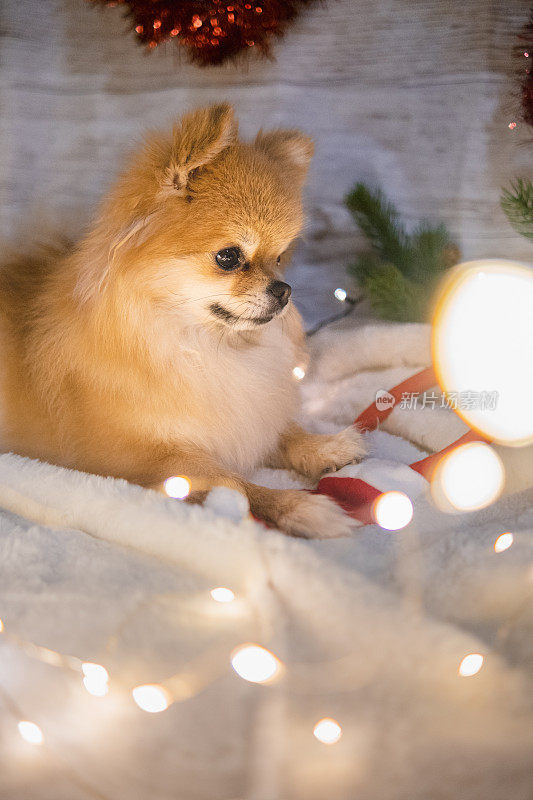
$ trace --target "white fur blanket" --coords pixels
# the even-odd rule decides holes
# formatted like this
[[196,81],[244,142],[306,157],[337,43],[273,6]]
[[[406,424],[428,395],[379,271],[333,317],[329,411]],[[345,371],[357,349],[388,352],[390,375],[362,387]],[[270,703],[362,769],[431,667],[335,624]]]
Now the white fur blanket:
[[[448,516],[436,512],[423,492],[416,501],[414,523],[395,535],[369,525],[347,539],[311,542],[291,539],[246,519],[236,524],[211,510],[188,506],[122,482],[71,472],[6,454],[0,457],[0,616],[6,628],[0,638],[0,799],[14,800],[284,800],[529,800],[533,791],[531,669],[533,662],[533,491],[526,490],[475,514]],[[313,365],[302,387],[306,426],[324,432],[348,425],[373,399],[377,389],[388,389],[429,362],[428,330],[423,326],[370,323],[323,330],[312,339]],[[456,439],[465,430],[459,419],[446,409],[397,409],[381,430],[369,435],[372,461],[360,468],[379,478]],[[265,686],[244,682],[230,667],[230,652],[244,641],[268,646],[285,664],[280,680]],[[49,664],[27,642],[106,666],[111,676],[109,695],[100,699],[85,692],[78,672]],[[165,683],[179,699],[161,714],[147,714],[134,704],[129,690],[141,683]],[[316,721],[333,716],[343,728],[343,737],[333,747],[322,744],[312,736]],[[16,729],[20,718],[38,723],[45,737],[41,748],[23,742]],[[473,678],[458,677],[458,665],[468,653],[484,654],[484,667]],[[255,478],[273,486],[301,486],[295,475],[263,469]],[[226,605],[214,603],[208,591],[215,586],[230,586],[238,599]],[[514,546],[496,555],[493,540],[505,530],[514,532]]]

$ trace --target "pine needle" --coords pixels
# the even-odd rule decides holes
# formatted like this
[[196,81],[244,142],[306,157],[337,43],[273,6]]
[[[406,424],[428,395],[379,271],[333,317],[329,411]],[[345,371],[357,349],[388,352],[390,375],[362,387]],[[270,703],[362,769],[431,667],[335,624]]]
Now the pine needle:
[[533,182],[519,178],[515,182],[511,182],[510,189],[504,189],[500,200],[502,208],[510,224],[517,232],[525,237],[533,240]]

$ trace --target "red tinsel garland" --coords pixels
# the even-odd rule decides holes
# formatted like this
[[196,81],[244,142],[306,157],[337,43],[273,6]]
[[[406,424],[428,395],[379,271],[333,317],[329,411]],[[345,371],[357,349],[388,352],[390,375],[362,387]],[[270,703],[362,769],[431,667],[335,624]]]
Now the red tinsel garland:
[[88,0],[108,7],[123,6],[139,41],[152,49],[162,43],[173,39],[184,47],[192,60],[204,66],[219,64],[251,48],[256,48],[267,57],[270,53],[272,36],[282,36],[288,23],[292,21],[303,7],[311,4],[314,0],[254,0],[250,2],[221,0]]

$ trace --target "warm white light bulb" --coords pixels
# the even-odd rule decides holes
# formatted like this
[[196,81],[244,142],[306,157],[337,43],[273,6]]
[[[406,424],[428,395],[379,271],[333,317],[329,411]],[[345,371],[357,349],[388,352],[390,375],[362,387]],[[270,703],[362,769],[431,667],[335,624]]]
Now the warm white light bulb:
[[28,721],[20,721],[18,724],[18,729],[21,736],[25,741],[31,744],[39,745],[43,743],[44,737],[41,728],[35,723]]
[[106,696],[109,690],[108,684],[109,676],[107,670],[102,666],[98,664],[90,662],[84,662],[82,665],[82,671],[84,675],[83,683],[87,691],[92,695],[98,697],[102,697]]
[[501,553],[510,548],[514,540],[513,533],[507,532],[500,535],[495,541],[494,545],[494,549],[496,553]]
[[133,698],[137,705],[143,710],[150,713],[156,713],[161,712],[167,709],[171,702],[171,698],[168,691],[162,686],[154,684],[136,686],[132,691]]
[[400,491],[388,491],[380,495],[375,501],[373,510],[376,521],[382,528],[393,531],[401,529],[409,524],[413,516],[413,506],[411,501],[407,495]]
[[315,737],[321,742],[325,744],[334,744],[339,741],[342,735],[342,728],[334,719],[328,718],[324,718],[315,725],[313,732]]
[[486,507],[497,499],[502,490],[505,477],[502,461],[492,447],[482,442],[472,442],[458,447],[442,458],[438,465],[432,480],[432,493],[436,503],[442,510],[450,510],[449,506],[460,511],[473,511]]
[[83,683],[88,693],[96,697],[103,697],[107,695],[109,688],[107,682],[101,682],[87,677],[83,677]]
[[102,683],[107,683],[109,679],[109,675],[105,667],[101,665],[91,662],[84,662],[82,665],[82,671],[85,677],[89,678],[95,681]]
[[231,661],[233,668],[239,676],[248,681],[258,683],[262,683],[271,680],[279,671],[281,667],[281,663],[276,656],[266,649],[260,646],[251,644],[239,646],[232,654]]
[[178,499],[184,499],[190,493],[191,487],[191,483],[187,477],[183,476],[173,476],[164,481],[164,489],[166,494],[170,497]]
[[473,653],[464,657],[459,666],[458,671],[459,675],[463,677],[469,677],[478,673],[482,668],[484,659],[482,654]]
[[489,439],[501,444],[522,445],[533,441],[533,413],[530,400],[533,395],[533,370],[527,367],[533,360],[533,268],[499,258],[461,264],[449,274],[438,301],[432,332],[433,359],[439,383],[445,391],[455,396],[454,407],[469,426],[479,430]]
[[295,366],[293,370],[293,376],[294,376],[296,380],[302,380],[305,376],[305,372],[303,368],[299,366]]
[[342,288],[337,288],[334,293],[335,297],[340,301],[343,302],[345,301],[347,296],[347,292]]
[[225,603],[232,602],[235,598],[235,594],[231,589],[224,587],[219,587],[212,589],[210,593],[212,598],[217,602],[221,603]]

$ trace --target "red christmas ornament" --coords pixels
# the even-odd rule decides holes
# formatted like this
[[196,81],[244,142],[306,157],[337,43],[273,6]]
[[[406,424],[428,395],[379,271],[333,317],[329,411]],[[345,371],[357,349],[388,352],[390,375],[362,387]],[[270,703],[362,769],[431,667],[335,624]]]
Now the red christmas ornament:
[[92,2],[111,7],[122,5],[139,42],[152,49],[164,42],[173,40],[184,47],[190,59],[203,66],[219,64],[253,48],[265,56],[270,56],[272,37],[283,35],[287,26],[305,6],[309,5],[316,0],[256,0],[252,2],[220,0],[88,0]]

